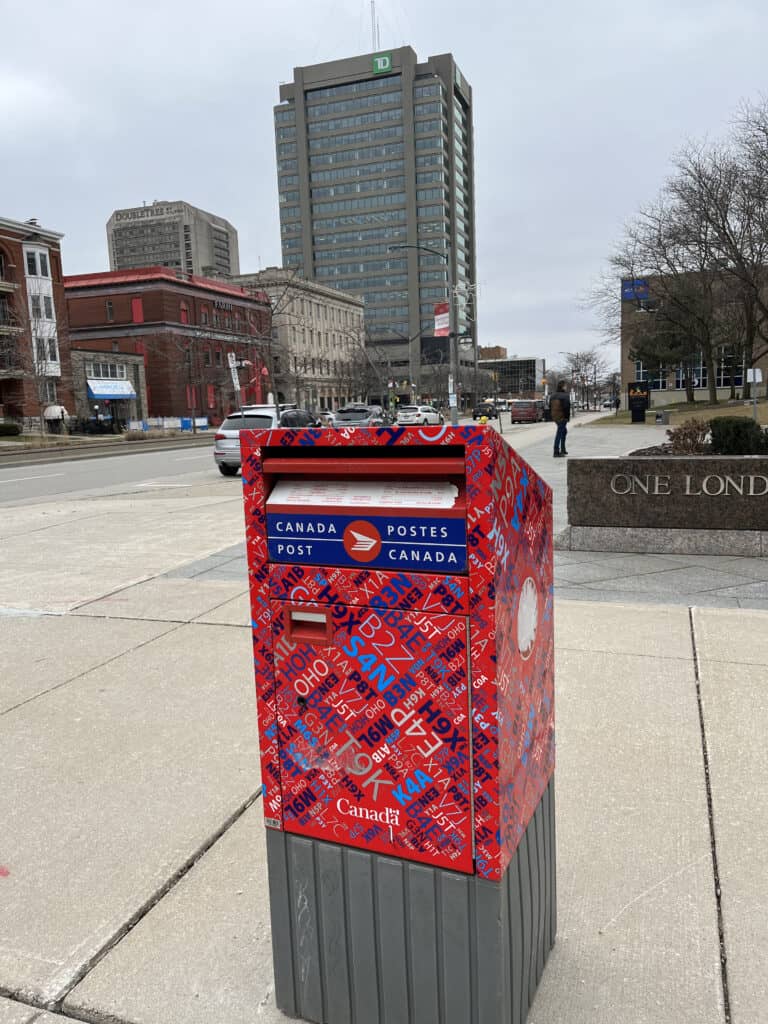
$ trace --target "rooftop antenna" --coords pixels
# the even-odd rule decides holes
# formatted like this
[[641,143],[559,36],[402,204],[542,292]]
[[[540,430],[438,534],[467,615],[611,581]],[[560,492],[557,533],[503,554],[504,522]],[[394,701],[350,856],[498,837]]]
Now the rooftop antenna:
[[372,48],[375,52],[377,48],[377,28],[376,19],[375,0],[371,0],[371,21],[372,43]]

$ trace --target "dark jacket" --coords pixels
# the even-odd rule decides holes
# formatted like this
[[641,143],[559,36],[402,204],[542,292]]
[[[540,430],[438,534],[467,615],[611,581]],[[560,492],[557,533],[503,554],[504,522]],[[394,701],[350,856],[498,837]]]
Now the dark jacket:
[[550,398],[550,406],[551,420],[557,423],[570,421],[571,405],[569,395],[565,392],[559,391],[552,394]]

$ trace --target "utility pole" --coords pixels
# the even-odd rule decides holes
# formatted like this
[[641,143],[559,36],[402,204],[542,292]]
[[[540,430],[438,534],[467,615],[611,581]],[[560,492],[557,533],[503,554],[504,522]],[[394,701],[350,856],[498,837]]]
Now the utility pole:
[[403,243],[388,246],[388,251],[393,251],[399,249],[415,249],[436,255],[445,261],[447,274],[448,306],[449,319],[448,342],[449,366],[449,384],[448,388],[450,417],[451,424],[455,426],[458,422],[458,400],[456,392],[458,380],[459,363],[458,358],[458,340],[456,328],[450,248],[444,252],[426,245],[418,244]]

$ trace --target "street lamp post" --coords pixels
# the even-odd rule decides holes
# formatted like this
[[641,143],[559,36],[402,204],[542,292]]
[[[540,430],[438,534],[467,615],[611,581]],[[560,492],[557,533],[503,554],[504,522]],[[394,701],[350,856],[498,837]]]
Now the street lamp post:
[[[448,299],[449,309],[449,330],[448,334],[449,352],[449,369],[450,379],[449,393],[450,421],[453,426],[458,425],[458,401],[456,391],[458,379],[458,355],[457,334],[455,325],[451,264],[449,252],[443,252],[427,245],[408,243],[402,243],[388,246],[388,252],[400,249],[414,249],[424,251],[436,255],[445,261],[447,273]],[[453,396],[453,404],[450,403]]]

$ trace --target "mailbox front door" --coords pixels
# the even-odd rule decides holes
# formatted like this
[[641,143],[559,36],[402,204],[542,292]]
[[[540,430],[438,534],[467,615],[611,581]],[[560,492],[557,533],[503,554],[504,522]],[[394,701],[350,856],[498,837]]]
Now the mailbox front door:
[[473,826],[471,808],[470,710],[467,659],[467,619],[459,616],[332,605],[295,604],[272,601],[274,667],[284,830],[463,872],[473,871]]

